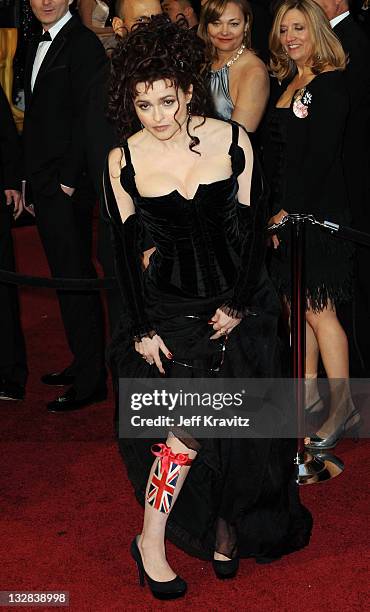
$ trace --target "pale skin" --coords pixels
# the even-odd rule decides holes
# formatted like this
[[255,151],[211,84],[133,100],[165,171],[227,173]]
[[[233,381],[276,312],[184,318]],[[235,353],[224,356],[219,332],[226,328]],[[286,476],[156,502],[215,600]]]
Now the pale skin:
[[[187,106],[192,96],[192,87],[186,92],[175,88],[168,80],[155,81],[149,89],[143,82],[137,85],[138,94],[134,101],[136,112],[145,129],[128,139],[135,172],[136,187],[141,195],[157,197],[176,190],[186,198],[192,199],[199,185],[225,179],[231,175],[231,161],[228,153],[231,135],[230,125],[209,118],[202,126],[202,118],[196,116],[191,119],[190,132],[199,136],[200,144],[197,148],[201,157],[189,150],[189,137],[186,132]],[[137,541],[145,569],[152,579],[164,582],[174,579],[176,575],[167,561],[165,549],[165,531],[168,515],[153,508],[146,501],[143,530]],[[119,177],[125,162],[121,149],[114,149],[109,156],[110,179],[123,223],[135,210],[132,200],[122,187]],[[171,359],[170,349],[156,334],[152,339],[146,338],[135,344],[135,348],[149,363],[154,362],[160,372],[164,373],[162,361],[164,355]],[[246,168],[238,178],[239,188],[238,199],[242,204],[249,205],[253,153],[247,135],[240,131],[239,144],[243,148],[246,160]],[[214,331],[211,338],[216,339],[226,330],[229,334],[240,323],[240,319],[229,317],[217,308],[210,322]],[[193,460],[196,456],[196,451],[188,448],[175,435],[169,434],[167,444],[174,453],[185,453]],[[191,467],[182,466],[172,502],[174,503]],[[228,561],[227,557],[215,551],[215,559]],[[152,467],[149,482],[157,463],[157,458]]]
[[20,192],[12,189],[8,189],[4,191],[6,199],[6,203],[9,207],[14,201],[14,209],[13,216],[15,220],[19,217],[23,210],[24,206],[22,196]]
[[[348,344],[347,337],[337,317],[334,305],[329,303],[327,307],[318,313],[309,308],[306,311],[306,378],[316,378],[317,374],[319,353],[321,355],[328,379],[348,379],[349,375]],[[305,16],[297,9],[290,9],[283,18],[280,30],[280,41],[285,51],[294,61],[297,67],[297,74],[279,99],[276,106],[280,108],[289,108],[295,92],[306,85],[315,77],[310,68],[313,51],[313,43]],[[332,403],[329,417],[317,433],[319,437],[325,437],[333,431],[338,407],[332,395]],[[270,219],[269,225],[280,222],[288,213],[286,210],[282,209]],[[273,236],[273,245],[275,249],[279,247],[279,241],[277,236]],[[351,399],[345,409],[347,413],[354,408]],[[334,70],[333,66],[328,65],[326,70]]]
[[[252,51],[245,49],[243,53],[234,64],[229,67],[229,91],[234,107],[232,119],[243,125],[248,132],[255,132],[263,116],[269,96],[269,80],[267,70],[264,64]],[[212,64],[212,69],[217,70],[226,64],[229,60],[234,58],[242,44],[246,29],[249,27],[239,6],[233,2],[229,2],[218,20],[208,25],[207,31],[211,41],[217,52],[216,58]]]

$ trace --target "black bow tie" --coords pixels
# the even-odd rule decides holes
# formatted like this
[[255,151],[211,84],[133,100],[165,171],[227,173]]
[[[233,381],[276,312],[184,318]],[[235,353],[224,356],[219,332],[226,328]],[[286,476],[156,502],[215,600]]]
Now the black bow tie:
[[47,31],[45,32],[37,38],[37,42],[39,43],[48,41],[52,41],[52,39],[50,33]]

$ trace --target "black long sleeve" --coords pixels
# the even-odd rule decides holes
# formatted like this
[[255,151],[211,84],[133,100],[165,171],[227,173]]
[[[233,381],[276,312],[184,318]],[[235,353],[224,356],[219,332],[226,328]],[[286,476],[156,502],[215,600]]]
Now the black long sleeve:
[[255,314],[250,308],[251,301],[260,279],[265,260],[266,250],[266,229],[268,218],[268,191],[257,156],[255,156],[251,190],[251,206],[238,204],[239,230],[243,239],[239,272],[232,297],[220,308],[230,316],[239,318],[250,315]]
[[143,283],[143,273],[140,262],[141,250],[141,229],[137,214],[132,214],[122,223],[115,197],[110,183],[108,163],[104,172],[104,195],[106,208],[111,222],[113,235],[113,244],[115,259],[116,275],[124,302],[123,307],[130,318],[130,334],[135,341],[139,341],[146,336],[152,337],[156,333],[147,318],[145,312],[145,307]]

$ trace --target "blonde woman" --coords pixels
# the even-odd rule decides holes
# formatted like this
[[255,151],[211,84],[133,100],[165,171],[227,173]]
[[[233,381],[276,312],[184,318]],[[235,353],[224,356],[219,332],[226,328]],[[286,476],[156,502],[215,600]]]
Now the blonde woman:
[[251,134],[256,131],[264,113],[269,95],[269,80],[267,70],[264,64],[251,49],[251,35],[252,13],[247,0],[209,0],[202,6],[199,34],[206,44],[207,59],[211,67],[210,80],[210,91],[214,106],[216,117],[227,120],[232,119],[240,124]]
[[[271,68],[278,84],[272,99],[272,108],[267,119],[267,133],[264,144],[265,165],[272,188],[272,222],[279,222],[286,213],[311,213],[320,219],[324,218],[339,223],[349,223],[349,213],[342,161],[343,138],[349,107],[342,71],[346,68],[346,56],[323,11],[313,0],[285,0],[278,9],[270,36]],[[306,312],[306,377],[312,381],[308,384],[307,407],[317,411],[322,408],[316,385],[319,354],[322,359],[331,388],[331,404],[328,418],[307,444],[312,450],[324,450],[334,447],[343,434],[358,423],[360,417],[354,408],[349,390],[348,344],[346,335],[336,315],[336,305],[351,298],[352,274],[352,250],[346,243],[324,234],[316,227],[308,224],[306,247],[306,283],[307,289]],[[279,239],[275,236],[271,272],[287,304],[290,300],[290,243],[288,230]]]

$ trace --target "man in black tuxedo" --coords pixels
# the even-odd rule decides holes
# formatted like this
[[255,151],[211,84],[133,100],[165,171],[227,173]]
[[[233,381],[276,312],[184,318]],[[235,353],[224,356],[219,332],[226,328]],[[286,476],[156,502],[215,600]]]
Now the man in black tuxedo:
[[[324,9],[334,31],[348,56],[348,64],[344,74],[346,80],[350,101],[350,111],[344,140],[344,166],[352,217],[352,227],[367,232],[370,226],[370,115],[370,43],[362,28],[351,16],[347,0],[315,0]],[[349,337],[351,364],[351,374],[355,376],[370,376],[370,336],[368,331],[370,322],[370,284],[368,280],[370,265],[370,249],[358,246],[354,288],[355,298],[350,308],[346,307],[342,309],[343,322]]]
[[[53,277],[95,278],[96,273],[91,260],[91,229],[93,201],[84,200],[84,148],[81,125],[85,110],[87,91],[92,78],[106,60],[104,49],[95,34],[83,26],[77,16],[72,16],[68,9],[72,0],[30,0],[31,8],[43,27],[43,35],[30,46],[25,73],[25,89],[26,107],[24,127],[24,145],[27,180],[32,189],[37,225]],[[48,404],[48,411],[55,412],[74,410],[106,398],[103,326],[101,304],[98,294],[59,291],[58,296],[68,343],[74,358],[72,364],[63,371],[45,375],[42,380],[46,385],[71,386],[63,395]]]
[[[15,263],[11,231],[12,223],[12,217],[17,218],[22,211],[22,200],[20,190],[20,179],[21,175],[19,139],[8,102],[2,89],[0,86],[0,269],[15,272]],[[0,399],[7,400],[22,400],[24,396],[24,391],[27,378],[27,366],[24,340],[20,322],[17,288],[0,282]]]

